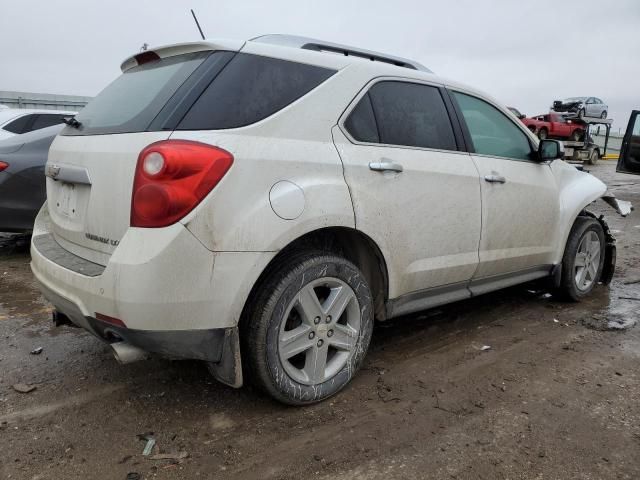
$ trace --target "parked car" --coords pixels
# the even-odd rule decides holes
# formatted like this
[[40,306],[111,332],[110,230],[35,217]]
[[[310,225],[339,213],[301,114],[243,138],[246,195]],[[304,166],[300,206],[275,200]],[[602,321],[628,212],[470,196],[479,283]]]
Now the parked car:
[[563,100],[554,101],[552,108],[553,111],[558,112],[565,112],[574,114],[578,117],[581,118],[585,116],[607,119],[608,107],[601,99],[594,97],[571,97]]
[[152,352],[171,357],[205,360],[216,379],[236,387],[249,380],[281,402],[298,405],[321,401],[344,388],[362,365],[376,321],[383,320],[545,277],[567,297],[578,301],[612,277],[616,246],[603,219],[588,212],[589,205],[605,193],[606,186],[598,179],[563,162],[561,142],[538,139],[501,104],[473,88],[438,77],[415,61],[316,40],[276,35],[245,41],[203,41],[166,46],[133,55],[122,63],[122,75],[90,102],[53,142],[46,167],[48,200],[36,219],[32,240],[32,271],[44,295],[55,305],[57,323],[72,322],[108,343],[122,363],[139,359]]
[[13,136],[26,133],[55,125],[62,124],[64,118],[75,115],[78,112],[45,110],[0,108],[0,141]]
[[522,114],[519,110],[514,107],[507,107],[518,119],[522,119],[526,118],[526,115]]
[[32,230],[36,216],[46,199],[46,190],[44,170],[50,145],[55,137],[62,129],[64,125],[60,124],[16,136],[0,141],[0,232],[28,232]]
[[536,116],[532,118],[524,118],[520,120],[534,133],[541,139],[551,138],[564,139],[570,139],[574,141],[579,141],[583,138],[586,128],[584,124],[578,120],[573,120],[565,118],[562,114],[552,112],[548,114]]

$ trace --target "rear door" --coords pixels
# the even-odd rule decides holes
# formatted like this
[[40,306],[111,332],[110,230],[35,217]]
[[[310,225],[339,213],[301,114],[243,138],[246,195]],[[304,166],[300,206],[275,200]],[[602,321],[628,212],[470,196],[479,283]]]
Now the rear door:
[[621,173],[626,173],[640,175],[640,110],[633,110],[631,115],[623,141],[621,150],[616,170]]
[[549,267],[555,254],[554,243],[560,212],[559,197],[554,177],[548,164],[535,161],[532,155],[533,148],[528,137],[522,129],[498,108],[485,100],[462,92],[453,92],[453,98],[456,102],[466,127],[473,153],[473,158],[480,172],[482,197],[482,232],[479,251],[480,263],[474,279],[520,272],[530,269]]
[[390,281],[390,298],[395,298],[405,294],[468,281],[475,271],[478,261],[478,242],[480,237],[481,205],[478,172],[470,156],[459,147],[462,141],[451,122],[452,109],[440,86],[390,79],[377,81],[365,89],[343,116],[340,127],[334,127],[334,140],[343,161],[345,178],[350,190],[355,212],[356,227],[374,240],[387,259]]
[[[75,118],[79,123],[77,127],[67,126],[53,142],[46,167],[48,208],[51,216],[54,236],[63,247],[79,256],[104,265],[130,225],[130,210],[133,181],[138,155],[148,144],[168,138],[172,129],[165,127],[162,120],[179,113],[182,106],[177,100],[185,99],[194,86],[190,84],[192,78],[218,61],[218,52],[196,52],[164,58],[149,56],[143,58],[152,58],[126,71],[89,103]],[[220,52],[220,62],[225,59],[224,52]]]

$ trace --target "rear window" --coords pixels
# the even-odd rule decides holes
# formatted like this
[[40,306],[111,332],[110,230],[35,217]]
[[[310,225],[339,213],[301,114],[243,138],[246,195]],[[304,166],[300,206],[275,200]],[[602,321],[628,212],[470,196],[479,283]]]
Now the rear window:
[[211,130],[235,128],[253,124],[277,112],[309,92],[334,74],[335,70],[273,58],[240,53],[233,58],[204,91],[179,124],[177,130]]
[[198,52],[189,54],[174,56],[142,64],[128,70],[109,85],[96,97],[74,118],[82,125],[78,128],[65,128],[63,135],[85,135],[127,133],[145,131],[174,93],[206,58],[211,52]]

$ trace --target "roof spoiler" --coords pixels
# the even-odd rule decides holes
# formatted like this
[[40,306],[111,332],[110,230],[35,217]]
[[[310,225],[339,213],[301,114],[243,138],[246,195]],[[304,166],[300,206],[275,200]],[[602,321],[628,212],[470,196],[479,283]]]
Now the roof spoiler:
[[227,51],[239,51],[245,43],[244,41],[230,40],[217,40],[214,42],[204,41],[192,42],[162,46],[143,51],[131,56],[123,61],[120,68],[124,72],[134,67],[151,61],[178,55],[202,51],[226,50]]

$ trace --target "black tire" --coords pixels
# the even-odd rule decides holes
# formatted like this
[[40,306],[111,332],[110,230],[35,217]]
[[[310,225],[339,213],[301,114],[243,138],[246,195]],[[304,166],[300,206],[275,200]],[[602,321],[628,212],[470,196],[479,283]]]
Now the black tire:
[[607,113],[608,113],[607,111],[603,111],[600,117],[602,119],[606,119],[607,117]]
[[598,163],[599,158],[599,154],[598,150],[594,149],[590,152],[588,159],[587,158],[586,163],[590,165],[594,165]]
[[574,141],[580,141],[584,134],[585,133],[581,130],[577,129],[572,133],[571,138]]
[[548,136],[548,130],[545,128],[541,128],[538,132],[538,138],[542,140],[546,139]]
[[[277,400],[290,405],[304,405],[321,401],[339,392],[351,379],[359,369],[368,349],[373,329],[373,306],[371,292],[365,277],[353,263],[335,254],[317,251],[293,254],[270,272],[265,280],[258,286],[241,323],[241,338],[243,342],[243,362],[246,374],[250,381]],[[341,322],[347,311],[359,321],[359,331],[349,338],[353,341],[353,347],[347,352],[337,351],[330,359],[328,352],[326,358],[327,369],[333,360],[339,360],[338,365],[345,361],[344,366],[319,383],[298,381],[293,363],[281,358],[280,345],[281,337],[294,316],[299,323],[295,328],[309,328],[309,323],[304,321],[304,314],[296,303],[309,288],[313,290],[325,288],[321,285],[313,288],[314,282],[328,280],[350,287],[349,295],[354,294],[340,319],[335,319],[336,324]],[[318,341],[324,338],[326,352],[331,351],[328,329],[332,326],[327,318],[325,327],[317,324],[313,342],[307,333],[296,338],[309,338],[314,345],[300,353],[304,358],[296,359],[303,364],[298,372],[303,372],[310,355],[320,350]]]
[[[575,301],[579,301],[591,292],[600,279],[603,267],[605,255],[605,238],[602,226],[596,219],[589,217],[579,216],[573,226],[568,238],[562,262],[562,272],[559,293],[566,298]],[[600,250],[595,277],[591,279],[591,283],[585,288],[579,288],[577,277],[579,277],[580,270],[577,273],[578,250],[586,236],[592,236],[590,232],[594,232],[600,243]]]
[[582,118],[585,117],[585,109],[580,109],[578,112],[578,118]]

